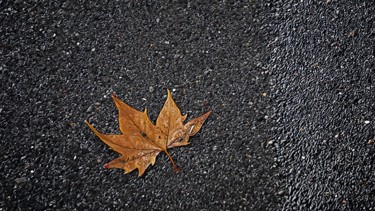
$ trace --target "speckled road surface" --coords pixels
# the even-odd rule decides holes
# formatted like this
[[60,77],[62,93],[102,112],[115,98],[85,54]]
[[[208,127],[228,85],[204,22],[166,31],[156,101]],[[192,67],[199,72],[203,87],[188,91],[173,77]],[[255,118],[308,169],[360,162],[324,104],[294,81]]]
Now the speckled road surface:
[[278,4],[274,7],[282,8],[274,13],[279,32],[272,45],[271,63],[269,63],[272,74],[271,80],[273,105],[274,114],[272,118],[274,125],[271,130],[275,139],[280,182],[283,193],[279,201],[285,210],[371,210],[375,209],[375,80],[375,9],[374,2],[342,3],[328,1],[309,5],[305,3],[287,4]]
[[[151,208],[163,210],[182,209],[223,210],[369,210],[375,207],[374,163],[375,109],[374,64],[375,16],[374,3],[370,1],[340,3],[335,1],[222,1],[214,3],[202,3],[182,1],[107,1],[99,2],[81,1],[73,2],[27,1],[17,0],[13,2],[0,1],[0,70],[1,74],[0,139],[0,210],[147,210]],[[171,155],[182,169],[182,173],[175,175],[167,156],[160,153],[154,166],[148,168],[144,176],[137,178],[137,171],[125,175],[121,169],[103,169],[102,165],[119,156],[95,136],[84,123],[85,118],[103,133],[118,133],[117,112],[110,96],[115,91],[118,97],[137,109],[148,108],[150,117],[154,122],[166,98],[166,88],[171,89],[174,99],[189,119],[210,109],[214,111],[199,133],[191,139],[191,145],[170,150]]]

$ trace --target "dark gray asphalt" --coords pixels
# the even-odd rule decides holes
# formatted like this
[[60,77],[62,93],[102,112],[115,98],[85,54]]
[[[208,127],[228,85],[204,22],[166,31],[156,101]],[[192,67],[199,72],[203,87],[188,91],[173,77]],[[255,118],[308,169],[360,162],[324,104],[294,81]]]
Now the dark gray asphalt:
[[[1,74],[0,143],[0,210],[130,210],[162,209],[295,210],[372,210],[375,205],[375,117],[375,69],[374,49],[375,43],[375,3],[370,1],[355,3],[328,1],[317,3],[309,1],[269,1],[200,3],[180,1],[160,2],[141,1],[117,2],[60,2],[15,0],[15,4],[0,0],[0,70]],[[166,155],[159,155],[155,165],[147,170],[144,176],[137,178],[137,171],[126,175],[120,169],[102,169],[103,164],[119,156],[92,134],[83,121],[87,119],[104,133],[118,133],[117,112],[110,96],[115,91],[119,98],[138,109],[148,108],[151,119],[155,120],[166,98],[166,87],[171,88],[174,99],[189,119],[210,109],[214,111],[199,133],[191,139],[192,145],[170,150],[171,154],[183,171],[176,176]]]
[[375,2],[363,1],[354,3],[330,1],[317,3],[305,3],[293,4],[277,3],[274,7],[274,17],[277,23],[278,34],[271,46],[271,51],[269,67],[272,73],[270,81],[274,114],[272,115],[273,125],[271,129],[276,144],[277,162],[280,188],[284,193],[279,202],[283,209],[312,210],[375,210],[375,45]]

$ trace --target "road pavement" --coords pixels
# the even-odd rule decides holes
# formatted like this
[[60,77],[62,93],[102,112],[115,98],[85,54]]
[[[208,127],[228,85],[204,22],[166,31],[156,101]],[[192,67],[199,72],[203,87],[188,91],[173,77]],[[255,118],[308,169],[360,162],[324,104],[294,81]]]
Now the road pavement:
[[[222,210],[372,210],[375,204],[374,161],[375,142],[374,52],[375,40],[375,4],[370,1],[350,2],[322,1],[220,1],[213,3],[178,1],[103,1],[61,2],[17,0],[13,2],[0,1],[0,67],[1,75],[0,138],[1,142],[0,187],[0,210],[147,210],[151,208],[163,210],[181,209]],[[148,168],[143,176],[138,178],[136,171],[125,175],[121,169],[103,169],[104,164],[119,156],[96,137],[83,122],[87,120],[103,133],[119,133],[116,108],[111,98],[113,91],[121,99],[139,110],[148,109],[151,120],[155,121],[166,98],[166,88],[171,89],[173,97],[182,111],[190,119],[212,109],[213,113],[196,136],[192,137],[190,146],[171,149],[170,153],[183,172],[175,175],[167,155],[160,153],[154,166]]]

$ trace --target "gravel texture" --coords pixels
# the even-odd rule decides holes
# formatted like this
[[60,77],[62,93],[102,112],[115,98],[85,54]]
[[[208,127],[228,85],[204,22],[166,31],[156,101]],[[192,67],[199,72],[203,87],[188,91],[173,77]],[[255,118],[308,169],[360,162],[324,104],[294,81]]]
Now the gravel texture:
[[[1,60],[2,81],[1,132],[2,151],[0,207],[4,210],[17,209],[21,210],[62,209],[66,210],[161,209],[189,208],[200,209],[273,209],[276,205],[275,187],[270,177],[274,174],[272,168],[273,157],[271,148],[266,147],[267,110],[271,108],[268,98],[263,96],[267,86],[267,75],[260,63],[266,43],[259,31],[266,11],[262,4],[234,3],[199,3],[134,1],[124,2],[55,2],[44,1],[32,2],[20,1],[16,4],[1,3]],[[166,98],[166,87],[170,88],[175,99],[182,111],[192,117],[213,109],[214,113],[208,120],[200,133],[192,138],[190,146],[170,150],[171,155],[182,169],[181,174],[175,175],[166,154],[159,155],[155,166],[149,168],[140,179],[136,171],[126,175],[119,169],[103,169],[102,165],[119,156],[97,138],[83,122],[86,118],[104,133],[118,133],[117,112],[110,96],[115,91],[118,97],[138,109],[149,108],[151,120],[155,120]]]
[[[375,206],[375,114],[375,52],[375,3],[371,1],[352,2],[320,1],[222,1],[213,3],[178,1],[30,1],[18,0],[11,2],[0,0],[0,70],[1,74],[0,137],[0,210],[147,210],[151,209],[170,210],[181,209],[226,210],[370,210]],[[121,169],[103,169],[102,165],[119,156],[95,136],[83,122],[86,118],[101,132],[118,133],[117,112],[110,96],[115,91],[118,97],[139,110],[147,107],[151,119],[155,121],[166,98],[165,88],[169,88],[182,112],[188,114],[188,119],[210,110],[214,111],[198,134],[191,139],[191,145],[170,150],[171,155],[182,169],[180,174],[174,174],[168,157],[161,153],[154,166],[148,168],[144,175],[138,178],[136,171],[125,175]]]
[[291,3],[279,2],[273,5],[272,13],[279,32],[271,46],[272,52],[269,67],[272,73],[270,81],[274,114],[272,115],[273,125],[271,129],[276,147],[278,170],[281,197],[279,207],[284,210],[375,210],[375,59],[375,1],[346,2],[326,1],[304,1]]

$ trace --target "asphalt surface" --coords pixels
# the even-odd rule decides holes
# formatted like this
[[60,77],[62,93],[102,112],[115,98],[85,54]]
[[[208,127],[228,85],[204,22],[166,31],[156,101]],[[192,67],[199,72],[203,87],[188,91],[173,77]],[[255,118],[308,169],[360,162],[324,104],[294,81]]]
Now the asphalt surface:
[[273,11],[279,33],[271,45],[272,51],[269,67],[272,73],[270,84],[272,88],[271,97],[273,104],[272,127],[276,148],[280,189],[283,193],[279,201],[284,210],[375,210],[375,57],[375,5],[373,1],[345,2],[328,1],[324,2],[285,4],[280,2],[274,6]]
[[[0,139],[1,143],[0,186],[0,210],[144,210],[152,208],[166,210],[176,209],[267,210],[370,210],[375,208],[375,117],[375,52],[375,3],[371,1],[351,2],[321,1],[268,1],[200,3],[180,1],[72,2],[27,1],[18,0],[14,2],[0,1],[0,66],[1,76]],[[169,88],[182,112],[188,114],[188,119],[210,110],[214,111],[198,134],[191,139],[191,146],[170,149],[170,154],[183,170],[176,176],[166,154],[160,154],[154,166],[148,168],[144,175],[138,178],[136,171],[125,175],[121,169],[103,169],[102,165],[119,156],[96,137],[84,123],[85,118],[103,133],[119,133],[116,108],[110,96],[115,91],[118,97],[137,109],[148,108],[151,119],[155,121],[166,98],[165,88]]]

